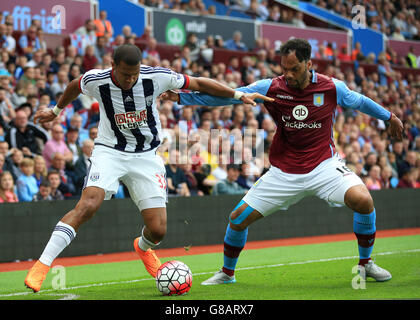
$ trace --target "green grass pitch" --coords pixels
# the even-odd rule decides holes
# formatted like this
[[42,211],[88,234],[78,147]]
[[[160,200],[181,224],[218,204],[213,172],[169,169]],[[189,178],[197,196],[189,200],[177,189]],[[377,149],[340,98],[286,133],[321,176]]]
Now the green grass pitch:
[[[420,299],[420,235],[376,239],[373,257],[377,264],[389,270],[394,277],[389,281],[380,283],[368,278],[364,286],[352,271],[358,260],[357,245],[356,241],[348,241],[248,250],[243,251],[239,260],[236,273],[237,283],[217,286],[201,286],[201,282],[209,277],[222,266],[222,253],[205,254],[163,258],[162,261],[179,260],[189,265],[193,273],[193,287],[185,296],[165,297],[160,295],[152,278],[148,275],[140,261],[119,262],[68,267],[64,268],[64,273],[50,271],[41,291],[35,294],[24,287],[23,282],[27,272],[23,271],[4,272],[0,273],[0,300],[53,300],[66,299],[89,300],[274,300],[347,300],[384,299]],[[52,286],[61,284],[60,279],[65,279],[66,288],[53,291]]]

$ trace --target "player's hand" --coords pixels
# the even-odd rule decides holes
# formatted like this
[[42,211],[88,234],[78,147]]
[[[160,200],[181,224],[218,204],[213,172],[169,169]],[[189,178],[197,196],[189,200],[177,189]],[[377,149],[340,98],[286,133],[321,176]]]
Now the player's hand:
[[49,122],[55,119],[56,117],[52,109],[45,109],[43,110],[38,110],[35,115],[34,118],[34,123],[37,124],[38,122],[42,124],[42,123]]
[[389,127],[390,133],[392,137],[397,139],[401,141],[403,138],[403,132],[404,128],[403,124],[399,118],[394,114],[392,114],[391,118],[389,121]]
[[160,98],[164,100],[168,100],[176,102],[179,102],[179,93],[176,92],[172,90],[168,90],[160,95]]
[[254,106],[258,103],[255,102],[256,99],[262,100],[266,102],[270,102],[274,101],[274,99],[263,95],[259,93],[255,92],[253,93],[246,93],[241,97],[241,101],[242,101],[246,104],[250,104]]

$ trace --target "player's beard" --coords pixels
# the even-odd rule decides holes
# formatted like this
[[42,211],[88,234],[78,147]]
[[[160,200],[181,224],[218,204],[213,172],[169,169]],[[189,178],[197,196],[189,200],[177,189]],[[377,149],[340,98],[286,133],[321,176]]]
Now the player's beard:
[[304,89],[305,84],[308,79],[308,67],[309,66],[305,65],[305,69],[301,77],[300,78],[295,80],[295,84],[288,84],[292,87],[296,89]]

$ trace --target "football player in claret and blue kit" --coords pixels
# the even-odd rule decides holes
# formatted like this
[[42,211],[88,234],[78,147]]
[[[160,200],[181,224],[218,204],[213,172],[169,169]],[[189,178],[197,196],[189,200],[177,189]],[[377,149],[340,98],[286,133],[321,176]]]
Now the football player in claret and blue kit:
[[[282,75],[275,78],[259,80],[248,86],[235,89],[249,93],[259,93],[275,100],[271,102],[265,101],[264,106],[276,124],[277,128],[269,153],[270,169],[260,178],[231,212],[224,240],[224,258],[222,270],[201,284],[208,285],[236,282],[234,272],[241,251],[246,243],[249,225],[258,220],[278,210],[287,210],[289,206],[307,196],[314,195],[326,201],[333,206],[346,206],[353,211],[353,230],[357,239],[360,259],[358,264],[360,274],[373,278],[377,281],[385,281],[391,279],[391,273],[377,265],[371,259],[376,230],[376,213],[372,197],[361,179],[347,167],[336,151],[333,139],[333,127],[337,105],[357,110],[388,123],[391,136],[397,139],[402,140],[403,125],[401,121],[393,114],[369,98],[348,88],[344,82],[318,73],[311,69],[311,47],[307,40],[294,38],[284,43],[280,50]],[[243,103],[234,99],[228,99],[200,93],[184,93],[166,92],[167,97],[184,105],[198,105],[217,106]]]

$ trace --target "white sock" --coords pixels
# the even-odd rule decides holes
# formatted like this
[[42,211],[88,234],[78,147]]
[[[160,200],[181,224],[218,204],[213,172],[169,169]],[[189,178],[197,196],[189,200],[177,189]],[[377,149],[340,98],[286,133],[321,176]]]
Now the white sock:
[[60,221],[56,226],[52,234],[50,239],[45,248],[39,260],[42,263],[50,267],[53,261],[64,249],[64,248],[68,246],[75,237],[76,233],[73,227]]
[[140,237],[138,242],[139,248],[143,250],[143,251],[147,251],[148,249],[153,248],[160,244],[160,242],[158,243],[154,243],[149,240],[146,238],[145,237],[143,231],[144,233],[144,228],[143,226],[142,232],[142,236]]

